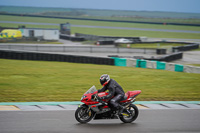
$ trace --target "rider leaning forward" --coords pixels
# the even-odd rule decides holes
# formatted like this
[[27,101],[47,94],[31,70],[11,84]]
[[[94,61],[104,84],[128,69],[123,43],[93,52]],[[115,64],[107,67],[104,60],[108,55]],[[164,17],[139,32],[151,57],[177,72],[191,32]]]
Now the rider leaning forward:
[[105,74],[103,74],[100,78],[100,82],[103,87],[97,91],[99,92],[97,93],[103,92],[107,90],[109,90],[108,95],[101,97],[101,99],[110,99],[110,104],[113,111],[119,110],[119,113],[120,115],[125,108],[118,103],[123,100],[125,95],[124,91],[120,85],[113,79],[110,79],[109,75]]

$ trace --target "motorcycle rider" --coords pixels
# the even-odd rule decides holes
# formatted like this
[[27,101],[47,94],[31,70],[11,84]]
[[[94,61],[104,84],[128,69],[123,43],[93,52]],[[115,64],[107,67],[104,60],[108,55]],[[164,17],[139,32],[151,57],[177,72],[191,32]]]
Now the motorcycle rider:
[[110,79],[110,76],[107,74],[103,74],[100,78],[100,82],[103,87],[97,91],[99,92],[97,93],[103,92],[107,90],[109,90],[109,94],[106,96],[100,98],[103,99],[108,99],[113,98],[110,101],[111,107],[112,105],[112,110],[117,111],[115,110],[119,110],[119,112],[117,113],[121,114],[125,108],[119,104],[120,101],[124,99],[125,94],[123,89],[122,88],[114,79]]

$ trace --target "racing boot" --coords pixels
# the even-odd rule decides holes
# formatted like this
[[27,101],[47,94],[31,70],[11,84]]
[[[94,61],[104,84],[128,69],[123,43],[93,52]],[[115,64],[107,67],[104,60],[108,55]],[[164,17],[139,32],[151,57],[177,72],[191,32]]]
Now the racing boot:
[[117,118],[117,113],[118,109],[114,107],[112,107],[111,110],[111,119],[117,119],[118,117]]
[[120,105],[118,107],[118,115],[122,115],[122,114],[125,109],[126,108]]

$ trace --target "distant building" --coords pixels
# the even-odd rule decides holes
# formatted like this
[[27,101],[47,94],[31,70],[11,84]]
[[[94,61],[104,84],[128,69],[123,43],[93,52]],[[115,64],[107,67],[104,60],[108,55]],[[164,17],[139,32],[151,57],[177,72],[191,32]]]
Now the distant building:
[[23,37],[36,38],[39,40],[59,40],[59,30],[57,29],[49,29],[33,28],[21,28],[19,29],[22,33],[22,35]]

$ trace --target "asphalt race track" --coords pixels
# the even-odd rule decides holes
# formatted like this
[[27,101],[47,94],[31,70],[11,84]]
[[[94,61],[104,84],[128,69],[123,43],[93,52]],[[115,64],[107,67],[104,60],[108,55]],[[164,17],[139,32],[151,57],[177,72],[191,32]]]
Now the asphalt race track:
[[115,120],[93,120],[86,124],[80,124],[75,120],[74,115],[75,110],[55,111],[0,111],[0,133],[152,133],[159,132],[169,133],[167,132],[174,133],[200,133],[200,109],[181,109],[159,110],[150,110],[140,109],[140,113],[138,118],[135,122],[126,124],[121,122],[119,119]]

